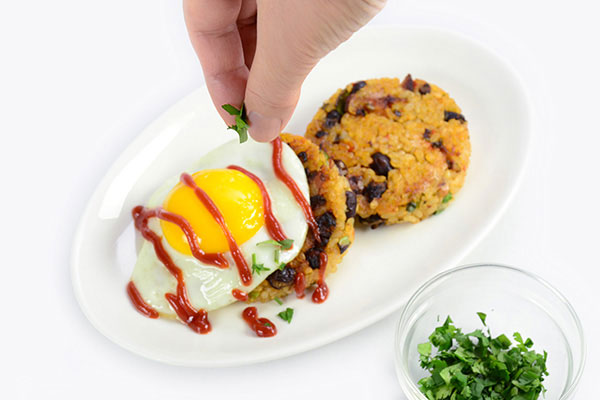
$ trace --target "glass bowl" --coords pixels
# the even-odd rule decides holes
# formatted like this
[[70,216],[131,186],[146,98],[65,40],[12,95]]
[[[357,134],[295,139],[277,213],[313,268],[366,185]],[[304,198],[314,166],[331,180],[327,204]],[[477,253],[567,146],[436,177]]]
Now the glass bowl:
[[580,321],[571,305],[558,291],[542,279],[531,273],[509,266],[489,264],[479,264],[459,267],[440,274],[426,283],[411,297],[403,311],[397,327],[395,340],[396,370],[403,391],[409,399],[427,400],[418,387],[418,381],[429,374],[419,366],[418,344],[426,342],[436,326],[441,326],[449,314],[457,327],[468,333],[483,326],[476,312],[487,313],[486,323],[494,337],[503,333],[512,340],[512,332],[521,332],[523,339],[530,338],[534,341],[533,349],[540,353],[546,350],[548,354],[547,367],[549,374],[544,381],[547,394],[539,399],[552,400],[565,400],[572,396],[581,376],[585,360],[585,343]]

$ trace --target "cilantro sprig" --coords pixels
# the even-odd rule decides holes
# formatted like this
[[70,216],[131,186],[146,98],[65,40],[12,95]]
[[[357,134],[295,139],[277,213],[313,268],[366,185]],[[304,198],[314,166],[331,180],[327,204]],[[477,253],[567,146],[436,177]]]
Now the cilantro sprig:
[[265,271],[269,271],[269,269],[265,267],[264,268],[264,264],[258,264],[256,258],[256,254],[253,253],[252,256],[252,267],[251,265],[252,270],[252,274],[255,274],[260,275],[260,273]]
[[278,250],[279,249],[288,250],[292,248],[293,244],[293,239],[285,239],[280,241],[269,239],[271,240],[267,240],[260,242],[257,243],[257,246],[270,245],[276,246]]
[[[419,344],[417,348],[420,355],[420,365],[432,375],[422,379],[418,382],[422,393],[430,400],[535,400],[547,390],[543,387],[544,376],[549,375],[546,366],[547,353],[540,354],[532,350],[533,343],[531,339],[523,340],[521,334],[516,331],[513,335],[516,342],[514,347],[506,335],[492,336],[488,326],[487,334],[480,329],[466,334],[454,326],[449,315],[443,325],[436,328],[429,338],[429,342]],[[477,313],[486,328],[486,313]],[[434,355],[433,347],[438,348]]]
[[243,103],[239,110],[231,104],[225,104],[221,106],[226,112],[235,117],[235,124],[228,126],[228,129],[231,129],[237,132],[239,136],[240,144],[248,140],[248,129],[249,125],[247,119],[246,112]]
[[294,311],[292,308],[287,307],[285,310],[277,314],[279,317],[290,324],[293,317]]

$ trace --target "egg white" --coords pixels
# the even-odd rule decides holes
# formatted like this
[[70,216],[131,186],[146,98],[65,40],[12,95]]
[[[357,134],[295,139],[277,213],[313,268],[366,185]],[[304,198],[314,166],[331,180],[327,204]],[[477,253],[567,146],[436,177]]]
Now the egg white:
[[[281,251],[278,264],[274,260],[274,246],[268,245],[257,246],[257,243],[271,239],[264,224],[251,239],[239,246],[248,265],[252,266],[252,254],[256,254],[257,262],[269,270],[253,275],[252,283],[248,286],[242,285],[237,268],[229,252],[224,254],[229,262],[229,268],[223,269],[210,265],[204,264],[192,256],[180,253],[172,248],[162,233],[159,220],[154,218],[149,221],[149,227],[162,238],[162,244],[175,263],[183,272],[189,299],[195,308],[210,311],[223,307],[236,301],[231,292],[236,288],[249,293],[282,263],[288,263],[297,256],[305,240],[308,229],[305,217],[302,210],[285,184],[276,177],[272,164],[273,146],[269,143],[259,143],[250,139],[242,145],[236,139],[218,147],[201,158],[185,172],[192,174],[202,170],[224,168],[230,165],[236,165],[244,168],[259,177],[263,182],[272,200],[272,209],[275,216],[280,223],[287,237],[294,240],[293,249]],[[177,317],[165,298],[165,293],[176,293],[177,281],[157,258],[152,243],[144,240],[131,278],[144,300],[164,317]],[[282,147],[282,165],[301,190],[309,202],[309,189],[303,165],[290,147],[284,143]],[[145,207],[152,208],[161,206],[172,189],[180,180],[179,174],[165,182],[150,198]]]

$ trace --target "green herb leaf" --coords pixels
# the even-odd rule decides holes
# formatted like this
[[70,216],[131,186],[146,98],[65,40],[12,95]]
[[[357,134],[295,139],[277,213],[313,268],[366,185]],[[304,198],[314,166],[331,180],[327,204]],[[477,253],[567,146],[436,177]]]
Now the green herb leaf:
[[417,208],[417,204],[414,202],[412,201],[408,203],[406,207],[407,212],[411,212],[415,210]]
[[283,270],[284,269],[286,265],[285,263],[281,263],[278,268],[279,270]]
[[286,239],[279,241],[274,240],[270,239],[271,240],[267,240],[260,242],[259,242],[255,245],[259,246],[270,245],[276,246],[284,250],[288,250],[292,248],[293,244],[293,239]]
[[[517,331],[512,335],[517,343],[513,346],[506,334],[491,338],[489,326],[486,333],[479,329],[467,334],[462,333],[461,329],[454,326],[452,319],[448,317],[443,324],[435,329],[429,337],[429,342],[418,344],[417,348],[421,367],[428,371],[431,375],[418,381],[420,391],[430,400],[535,400],[547,390],[543,387],[544,376],[549,375],[546,367],[547,353],[540,354],[530,349],[534,342],[529,338],[525,341]],[[477,313],[483,325],[487,327],[485,313]]]
[[347,236],[343,236],[345,237],[340,238],[338,242],[339,245],[343,246],[347,246],[351,244],[350,238]]
[[279,263],[280,255],[281,252],[279,248],[276,248],[274,252],[274,261],[275,263]]
[[275,296],[274,300],[277,304],[282,305],[283,305],[283,301],[280,298],[276,297]]
[[280,318],[289,323],[291,323],[291,321],[293,317],[294,311],[293,309],[288,307],[287,309],[277,314]]
[[252,264],[251,269],[252,267],[252,273],[255,274],[260,275],[260,273],[265,271],[269,271],[269,269],[265,267],[264,268],[264,264],[258,264],[256,260],[256,255],[254,252],[252,255]]
[[257,291],[254,291],[250,292],[248,296],[249,300],[254,300],[259,296],[259,292]]
[[448,193],[443,199],[442,202],[443,204],[448,203],[451,199],[452,201],[453,196],[452,193]]
[[221,106],[225,111],[231,115],[235,116],[235,124],[228,126],[228,128],[237,132],[239,136],[240,143],[243,143],[248,140],[248,134],[247,132],[249,127],[245,110],[243,103],[239,110],[231,104],[225,104]]
[[477,314],[479,317],[484,326],[488,326],[486,324],[486,319],[487,315],[486,314],[481,312],[477,312]]
[[293,239],[285,239],[283,240],[278,242],[283,250],[288,250],[292,248],[293,244]]

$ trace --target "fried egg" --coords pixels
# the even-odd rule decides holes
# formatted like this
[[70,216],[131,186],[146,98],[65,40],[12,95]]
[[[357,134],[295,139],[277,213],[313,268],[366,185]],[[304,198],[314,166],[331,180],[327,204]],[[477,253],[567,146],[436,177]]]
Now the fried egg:
[[[286,185],[278,179],[273,168],[273,146],[269,143],[258,143],[251,140],[241,145],[235,140],[218,147],[201,158],[185,172],[191,175],[195,184],[205,192],[217,207],[249,267],[255,263],[263,266],[258,271],[254,270],[250,285],[244,286],[232,255],[227,238],[214,218],[198,198],[193,189],[180,181],[181,174],[173,177],[162,185],[150,198],[145,206],[152,209],[160,207],[169,212],[185,218],[195,233],[199,248],[206,253],[223,253],[229,264],[228,268],[221,268],[202,262],[193,255],[188,239],[179,226],[170,222],[153,218],[148,221],[148,227],[159,237],[164,248],[174,263],[182,272],[190,302],[195,308],[210,311],[223,307],[236,301],[232,293],[234,288],[248,293],[265,280],[271,272],[294,259],[302,248],[308,229],[303,211]],[[176,293],[177,280],[159,259],[151,242],[143,241],[131,279],[144,301],[162,316],[175,318],[176,314],[165,297],[169,293]],[[259,243],[271,240],[265,224],[264,200],[259,186],[243,172],[226,168],[231,165],[239,166],[257,176],[262,182],[271,200],[272,211],[288,239],[293,239],[293,245],[288,251],[268,243]],[[281,154],[283,167],[309,202],[309,189],[303,165],[290,147],[284,143]]]

